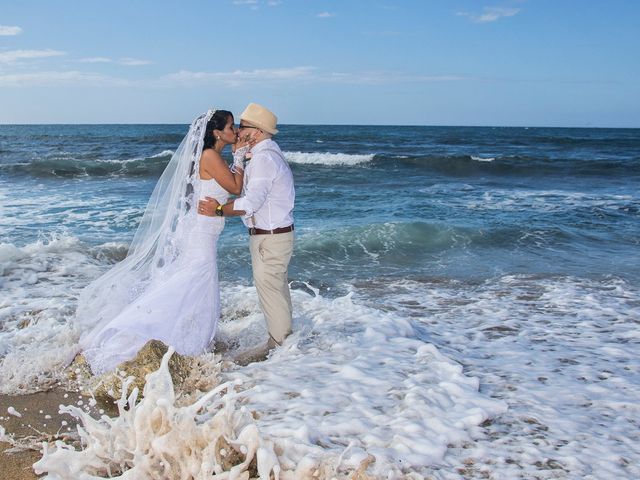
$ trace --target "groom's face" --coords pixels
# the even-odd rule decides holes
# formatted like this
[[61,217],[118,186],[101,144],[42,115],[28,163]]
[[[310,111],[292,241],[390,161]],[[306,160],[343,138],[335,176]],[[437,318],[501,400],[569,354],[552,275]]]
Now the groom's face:
[[238,128],[238,136],[241,141],[245,143],[248,143],[254,140],[255,138],[260,132],[259,128],[252,125],[242,120]]

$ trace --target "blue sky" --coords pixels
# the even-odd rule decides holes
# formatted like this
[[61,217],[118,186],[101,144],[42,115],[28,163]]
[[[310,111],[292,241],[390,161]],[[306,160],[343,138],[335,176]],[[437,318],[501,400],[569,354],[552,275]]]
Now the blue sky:
[[187,123],[199,112],[213,106],[239,112],[250,100],[265,104],[277,113],[281,123],[326,124],[571,126],[640,127],[640,3],[636,0],[495,0],[210,0],[206,1],[122,0],[2,0],[0,15],[0,123]]

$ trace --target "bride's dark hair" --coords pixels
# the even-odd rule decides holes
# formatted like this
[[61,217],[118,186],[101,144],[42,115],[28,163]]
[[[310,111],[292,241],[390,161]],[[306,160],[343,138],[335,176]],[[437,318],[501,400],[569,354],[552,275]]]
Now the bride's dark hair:
[[[207,149],[214,148],[216,141],[213,130],[223,130],[228,122],[229,118],[233,118],[233,114],[229,111],[223,110],[216,110],[216,111],[208,122],[205,128],[205,135],[203,141],[203,152]],[[192,206],[192,199],[191,197],[194,191],[194,184],[190,181],[186,184],[185,196],[186,200],[185,205],[188,212]],[[192,177],[195,172],[195,161],[191,163],[189,170],[189,176]]]
[[206,126],[206,134],[205,132],[203,151],[210,148],[214,148],[216,141],[213,130],[223,130],[225,127],[230,117],[233,118],[233,114],[229,111],[223,110],[217,110],[213,115],[209,121]]

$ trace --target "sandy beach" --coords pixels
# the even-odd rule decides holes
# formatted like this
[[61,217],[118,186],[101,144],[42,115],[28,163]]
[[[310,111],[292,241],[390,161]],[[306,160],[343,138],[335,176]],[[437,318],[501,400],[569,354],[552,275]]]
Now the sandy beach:
[[0,426],[4,427],[7,436],[11,436],[18,445],[30,445],[28,449],[19,448],[19,451],[6,451],[12,449],[12,444],[7,442],[0,442],[0,480],[25,480],[38,478],[32,468],[33,463],[40,459],[41,455],[39,446],[42,441],[54,441],[60,438],[66,438],[68,432],[75,432],[76,422],[72,416],[58,413],[60,405],[78,404],[85,405],[88,399],[77,392],[55,389],[50,391],[21,395],[0,395]]
[[0,478],[8,480],[29,480],[38,478],[32,470],[32,464],[40,458],[40,453],[33,451],[29,451],[17,453],[5,453],[5,450],[11,446],[5,442],[0,442]]

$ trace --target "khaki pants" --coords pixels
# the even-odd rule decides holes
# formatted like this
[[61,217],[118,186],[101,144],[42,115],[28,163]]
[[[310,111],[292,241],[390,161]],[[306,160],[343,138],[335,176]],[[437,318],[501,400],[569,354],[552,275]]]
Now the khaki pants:
[[293,252],[294,236],[294,231],[280,234],[264,235],[250,235],[250,248],[254,281],[258,294],[261,308],[265,316],[271,342],[282,343],[291,332],[292,316],[292,307],[290,293],[287,279],[288,267]]

